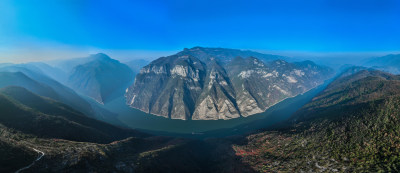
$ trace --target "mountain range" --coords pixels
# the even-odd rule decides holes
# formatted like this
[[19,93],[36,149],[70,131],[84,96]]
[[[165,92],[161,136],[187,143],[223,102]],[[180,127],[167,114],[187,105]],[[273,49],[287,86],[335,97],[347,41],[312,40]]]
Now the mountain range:
[[[104,54],[95,54],[85,58],[81,58],[62,60],[55,62],[45,63],[39,62],[20,64],[3,64],[0,68],[1,77],[0,87],[13,86],[25,87],[36,94],[56,100],[66,104],[90,117],[101,120],[118,124],[122,124],[116,119],[117,114],[104,109],[101,105],[93,103],[91,100],[101,103],[105,101],[110,101],[124,94],[126,88],[134,81],[132,72],[128,66],[110,58]],[[121,76],[121,78],[117,78],[114,76]],[[77,71],[73,69],[82,69]],[[68,65],[76,65],[71,67]],[[69,72],[64,70],[70,70]]]
[[[13,64],[0,64],[0,172],[184,172],[400,172],[400,125],[399,121],[400,103],[400,76],[379,70],[372,66],[344,66],[335,76],[333,70],[310,61],[294,62],[285,57],[231,49],[194,47],[170,56],[160,58],[144,66],[134,78],[136,67],[112,59],[104,54],[96,54],[86,58],[57,61],[58,65],[41,63]],[[128,128],[112,121],[118,121],[118,112],[112,112],[107,109],[108,104],[123,104],[124,94],[130,110],[142,106],[141,110],[173,119],[202,120],[233,119],[228,121],[240,121],[239,117],[248,117],[272,108],[278,102],[305,93],[318,85],[320,89],[316,95],[288,118],[282,121],[255,131],[247,131],[234,136],[201,138],[202,133],[191,133],[193,138],[185,138],[144,133],[139,129]],[[229,129],[219,130],[240,130],[249,123]],[[161,118],[167,122],[188,122]],[[206,121],[210,123],[218,123],[222,121]],[[75,66],[66,68],[68,63]],[[122,102],[113,102],[117,98]]]
[[385,56],[379,57],[371,58],[363,64],[365,66],[372,67],[372,68],[387,72],[395,74],[400,74],[400,54],[390,54]]
[[[151,136],[133,131],[107,125],[81,115],[64,104],[38,96],[20,87],[7,87],[0,91],[2,117],[1,122],[1,151],[11,151],[16,154],[9,160],[3,162],[2,170],[15,170],[27,164],[37,156],[32,148],[45,153],[44,157],[33,165],[29,170],[44,171],[77,171],[81,170],[102,171],[137,172],[244,172],[287,171],[292,172],[311,171],[345,172],[394,171],[399,170],[398,143],[397,133],[400,127],[397,120],[399,111],[400,77],[386,73],[354,67],[339,76],[309,103],[304,106],[287,120],[276,126],[247,135],[217,139],[196,140]],[[134,138],[123,139],[129,136]]]
[[327,67],[317,65],[310,61],[290,63],[280,59],[284,57],[247,51],[217,48],[208,48],[197,47],[190,49],[186,49],[174,55],[159,58],[143,68],[137,76],[134,84],[126,92],[127,104],[134,108],[153,114],[173,119],[212,120],[245,117],[264,111],[273,105],[287,98],[301,94],[321,84],[333,75],[333,70]]

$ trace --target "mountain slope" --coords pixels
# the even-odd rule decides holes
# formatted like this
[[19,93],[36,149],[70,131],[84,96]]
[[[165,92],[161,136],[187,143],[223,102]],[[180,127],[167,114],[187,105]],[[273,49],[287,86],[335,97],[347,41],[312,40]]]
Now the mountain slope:
[[30,164],[36,157],[36,153],[28,148],[24,146],[17,143],[13,142],[6,138],[2,137],[0,137],[0,172],[12,172],[17,170],[20,168]]
[[76,66],[72,71],[67,82],[70,87],[77,91],[94,99],[100,103],[103,103],[109,101],[118,96],[123,94],[126,88],[130,85],[134,78],[132,77],[133,73],[128,66],[110,58],[107,55],[99,53],[92,56],[88,58],[93,60],[84,64]]
[[[64,140],[50,140],[46,138],[34,138],[14,134],[0,124],[1,136],[7,136],[10,141],[18,140],[23,141],[23,145],[35,147],[46,153],[45,157],[31,168],[30,171],[72,172],[77,171],[112,172],[226,172],[361,172],[398,172],[400,168],[400,133],[399,115],[400,109],[400,77],[379,71],[357,70],[352,69],[339,77],[309,103],[293,115],[285,126],[250,135],[243,139],[239,137],[234,137],[223,139],[209,139],[201,141],[163,137],[138,137],[121,140],[106,144],[68,141]],[[18,92],[11,92],[15,101],[19,100]],[[33,108],[38,101],[28,102],[24,103]],[[39,106],[36,110],[48,111]]]
[[387,72],[396,74],[400,74],[400,54],[390,54],[385,56],[373,58],[367,61],[364,65],[376,69]]
[[45,138],[58,138],[77,141],[83,141],[103,143],[110,142],[132,136],[142,135],[141,134],[133,131],[121,129],[107,124],[94,119],[89,118],[82,114],[74,110],[68,106],[58,102],[38,96],[21,87],[7,87],[0,90],[0,110],[1,114],[0,119],[0,123],[9,128],[12,128],[27,134],[31,134]]
[[47,76],[52,79],[64,85],[67,79],[67,73],[58,68],[53,67],[47,64],[39,62],[31,62],[33,63],[20,64],[15,66],[18,66],[29,69],[30,70],[39,74],[41,74]]
[[339,78],[330,85],[320,94],[296,113],[290,120],[288,126],[284,128],[277,128],[273,131],[268,131],[248,136],[246,145],[235,145],[236,154],[242,156],[242,161],[249,164],[258,171],[293,171],[297,172],[304,171],[353,172],[398,172],[400,168],[400,140],[399,135],[400,125],[399,120],[400,104],[400,77],[377,71],[362,70],[352,75]]
[[40,83],[30,78],[23,73],[21,72],[0,72],[0,88],[6,87],[9,86],[23,86],[36,93],[45,97],[47,97],[55,99],[59,99],[59,97],[55,90],[48,86]]
[[[83,113],[88,116],[95,117],[95,113],[90,104],[82,98],[75,92],[71,89],[56,81],[42,73],[40,69],[33,71],[24,67],[20,65],[7,66],[9,67],[0,68],[0,72],[4,74],[0,77],[2,79],[0,83],[0,87],[11,86],[17,86],[24,87],[37,94],[43,96],[62,102]],[[10,74],[15,73],[14,76]]]
[[[269,61],[279,57],[277,56],[260,54],[255,52],[216,48],[204,48],[196,47],[191,49],[187,49],[174,55],[160,58],[145,66],[137,76],[135,82],[127,91],[126,96],[128,105],[149,113],[174,119],[212,120],[244,117],[265,111],[269,107],[286,98],[295,96],[321,84],[334,73],[330,68],[319,66],[309,61],[295,63],[291,63],[281,60]],[[239,57],[239,55],[245,56],[250,55],[256,55],[262,58],[250,57]]]
[[[187,147],[192,147],[190,140],[178,139],[167,137],[152,137],[142,133],[131,130],[123,129],[92,119],[88,118],[76,111],[61,103],[38,96],[20,87],[8,87],[0,90],[0,155],[8,158],[6,159],[0,159],[0,170],[8,172],[15,171],[28,165],[37,158],[36,150],[43,152],[44,156],[27,170],[26,172],[77,172],[81,171],[108,172],[146,172],[146,170],[156,170],[161,171],[166,169],[170,170],[190,172],[197,169],[202,169],[203,163],[197,163],[198,156],[194,156],[189,154],[171,156],[177,161],[171,160],[168,162],[158,163],[158,167],[154,168],[153,161],[157,161],[157,155],[160,154],[164,157],[164,153],[174,153],[175,149],[180,149],[187,151]],[[182,163],[187,163],[192,165],[179,167]],[[194,169],[192,166],[198,166]],[[8,154],[12,151],[12,155]]]

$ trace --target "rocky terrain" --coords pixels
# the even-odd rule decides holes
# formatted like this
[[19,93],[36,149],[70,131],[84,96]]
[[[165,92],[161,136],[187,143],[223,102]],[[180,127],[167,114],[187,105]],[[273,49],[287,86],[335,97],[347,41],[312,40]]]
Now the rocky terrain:
[[[12,86],[1,88],[0,93],[0,168],[0,172],[13,172],[21,169],[25,172],[217,172],[380,172],[398,172],[400,163],[399,115],[400,77],[395,75],[361,67],[351,67],[344,71],[310,102],[297,111],[290,119],[267,129],[257,131],[246,135],[199,140],[147,135],[137,131],[114,126],[88,117],[65,104],[52,99],[39,96],[24,88]],[[256,58],[236,58],[232,61],[243,63],[254,62]],[[10,82],[13,75],[20,77],[19,73],[2,72]],[[235,65],[231,63],[231,73],[239,73],[234,71]],[[294,65],[308,67],[307,62]],[[41,90],[32,84],[31,88]],[[271,63],[284,63],[279,60]]]
[[297,112],[286,122],[278,125],[272,129],[250,135],[243,140],[244,144],[234,144],[236,155],[242,157],[242,161],[258,172],[398,172],[400,168],[400,141],[398,132],[400,128],[399,119],[400,77],[378,71],[371,71],[353,68],[350,72],[346,72],[332,83],[309,103]]
[[334,71],[329,68],[317,65],[310,61],[292,63],[285,61],[285,57],[263,54],[255,52],[230,49],[196,47],[191,49],[186,49],[174,55],[159,58],[141,69],[140,73],[136,76],[134,84],[126,91],[126,98],[127,104],[142,111],[172,119],[193,120],[206,120],[229,119],[249,116],[264,111],[273,105],[287,98],[301,94],[321,84],[332,76]]

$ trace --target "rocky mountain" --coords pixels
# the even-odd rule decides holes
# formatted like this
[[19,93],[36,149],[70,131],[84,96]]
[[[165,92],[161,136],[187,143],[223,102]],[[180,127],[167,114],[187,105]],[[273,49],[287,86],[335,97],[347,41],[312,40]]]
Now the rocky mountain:
[[88,58],[90,61],[80,65],[75,66],[68,78],[67,85],[74,89],[76,91],[80,93],[88,96],[96,100],[97,102],[102,103],[109,101],[118,96],[123,94],[128,86],[132,83],[134,79],[132,70],[126,65],[119,62],[119,61],[112,59],[106,55],[100,53],[91,56]]
[[395,74],[400,74],[400,54],[390,54],[388,55],[369,59],[364,65],[372,68],[387,72]]
[[174,119],[212,120],[221,119],[229,119],[248,116],[265,111],[271,106],[287,98],[295,96],[321,84],[333,75],[333,71],[327,67],[319,66],[310,61],[291,63],[278,59],[283,57],[263,54],[255,52],[230,49],[197,47],[190,49],[186,49],[174,55],[159,58],[143,68],[137,76],[134,84],[126,92],[127,104],[142,111],[161,116]]
[[400,168],[399,145],[400,141],[398,133],[400,129],[399,117],[400,107],[400,77],[379,71],[363,70],[353,73],[354,68],[344,74],[333,82],[322,92],[297,112],[284,124],[278,125],[274,128],[263,132],[254,134],[246,137],[243,144],[234,145],[235,150],[243,162],[248,164],[255,170],[259,172],[270,171],[275,172],[301,172],[305,171],[316,172],[398,172]]
[[[400,77],[383,72],[351,67],[336,79],[323,91],[297,112],[287,121],[274,127],[248,135],[217,139],[195,140],[141,135],[104,124],[88,125],[87,122],[99,123],[90,119],[80,120],[81,116],[65,105],[33,95],[22,88],[11,87],[0,91],[1,110],[0,123],[0,151],[15,153],[6,159],[0,160],[0,170],[10,172],[28,165],[39,156],[37,151],[44,152],[44,156],[26,171],[70,172],[81,171],[106,172],[300,172],[304,171],[313,172],[398,172],[400,163],[398,134],[400,127],[398,114],[400,106]],[[91,127],[87,129],[73,130],[70,125],[74,126],[78,124],[78,128]],[[15,121],[15,116],[26,121]],[[123,135],[112,138],[107,138],[114,135]],[[121,139],[130,135],[135,137]],[[68,124],[69,120],[77,123]],[[98,140],[97,135],[104,136]],[[45,128],[55,129],[49,131]]]

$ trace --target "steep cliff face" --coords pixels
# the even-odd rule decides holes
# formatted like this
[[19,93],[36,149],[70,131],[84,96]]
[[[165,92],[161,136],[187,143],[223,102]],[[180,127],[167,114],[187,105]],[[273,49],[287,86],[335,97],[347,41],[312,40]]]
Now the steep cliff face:
[[[309,61],[294,63],[289,63],[283,60],[275,60],[284,57],[260,54],[255,52],[216,48],[217,49],[196,47],[183,51],[171,56],[159,58],[143,68],[137,76],[134,84],[126,91],[127,104],[133,107],[149,113],[174,119],[212,120],[245,117],[265,111],[269,107],[286,98],[300,94],[320,84],[334,73],[330,69],[319,66]],[[257,55],[261,57],[241,57],[235,55]]]

